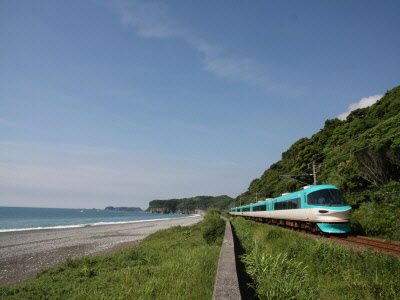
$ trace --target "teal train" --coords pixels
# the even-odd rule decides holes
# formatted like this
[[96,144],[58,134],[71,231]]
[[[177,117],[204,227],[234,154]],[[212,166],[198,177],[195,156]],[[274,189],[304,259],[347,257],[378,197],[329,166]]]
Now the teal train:
[[262,222],[284,226],[312,232],[318,232],[340,234],[344,234],[350,232],[350,216],[351,206],[348,205],[337,187],[332,185],[317,185],[315,186],[305,186],[302,190],[291,193],[282,194],[280,197],[267,199],[254,203],[238,207],[231,208],[229,214],[233,216],[242,216],[249,219],[253,219]]

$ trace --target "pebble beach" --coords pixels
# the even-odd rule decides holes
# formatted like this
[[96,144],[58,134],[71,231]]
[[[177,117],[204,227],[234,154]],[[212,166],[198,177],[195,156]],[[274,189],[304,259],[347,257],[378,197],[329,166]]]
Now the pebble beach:
[[7,286],[21,283],[33,278],[40,270],[56,266],[65,262],[67,258],[78,258],[86,256],[95,256],[108,254],[120,249],[134,246],[147,236],[157,231],[175,226],[188,226],[193,225],[201,221],[203,217],[197,216],[195,217],[157,220],[123,224],[104,225],[62,229],[51,229],[5,232],[0,232],[0,286]]

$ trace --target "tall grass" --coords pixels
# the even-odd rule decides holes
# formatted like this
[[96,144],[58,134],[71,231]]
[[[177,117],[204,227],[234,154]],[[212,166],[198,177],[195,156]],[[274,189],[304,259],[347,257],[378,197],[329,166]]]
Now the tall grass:
[[298,262],[294,259],[289,257],[285,254],[280,253],[276,256],[265,252],[259,247],[255,247],[250,253],[243,256],[243,262],[245,263],[247,272],[255,281],[253,288],[266,299],[303,299],[310,298],[314,292],[313,286],[310,285],[309,275],[307,272],[307,267],[302,262]]
[[155,233],[142,241],[140,245],[128,249],[122,250],[110,255],[92,258],[74,259],[68,259],[65,264],[58,267],[40,272],[35,279],[17,286],[0,288],[0,299],[211,299],[222,238],[217,229],[212,243],[203,238],[204,229],[218,223],[215,219],[219,219],[219,215],[207,217],[200,223],[191,227],[175,227]]
[[232,221],[236,233],[246,253],[242,258],[247,271],[253,280],[253,284],[260,299],[400,299],[400,260],[393,256],[369,251],[361,252],[354,252],[340,245],[316,240],[300,236],[293,232],[283,231],[279,228],[270,226],[266,227],[241,218],[237,218]]

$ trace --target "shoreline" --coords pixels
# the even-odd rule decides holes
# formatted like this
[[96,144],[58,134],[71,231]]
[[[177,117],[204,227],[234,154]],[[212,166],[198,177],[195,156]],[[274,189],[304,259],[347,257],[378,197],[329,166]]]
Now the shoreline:
[[200,216],[194,216],[182,218],[172,218],[157,220],[144,220],[139,222],[114,224],[102,224],[94,226],[77,227],[71,228],[43,229],[0,232],[0,286],[6,286],[18,284],[34,278],[37,273],[41,270],[57,266],[65,262],[67,258],[79,258],[87,256],[94,256],[110,254],[120,249],[134,246],[140,243],[139,241],[151,234],[157,231],[175,226],[188,226],[196,224],[204,218]]
[[163,218],[143,220],[126,221],[106,222],[88,223],[82,224],[64,225],[56,226],[42,227],[24,228],[2,229],[0,229],[0,234],[2,233],[15,232],[34,231],[39,230],[49,230],[66,229],[79,228],[96,226],[111,225],[118,225],[135,223],[148,222],[158,221],[171,220],[183,218],[193,218],[201,216],[202,215],[197,214],[193,214],[185,217],[167,218]]

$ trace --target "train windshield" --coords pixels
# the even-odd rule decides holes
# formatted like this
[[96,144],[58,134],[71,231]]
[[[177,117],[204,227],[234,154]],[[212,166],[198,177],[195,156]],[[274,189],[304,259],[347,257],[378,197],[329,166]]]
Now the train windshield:
[[310,193],[307,197],[307,200],[309,205],[325,206],[344,206],[348,205],[345,200],[337,189],[323,189],[325,190],[321,190]]

